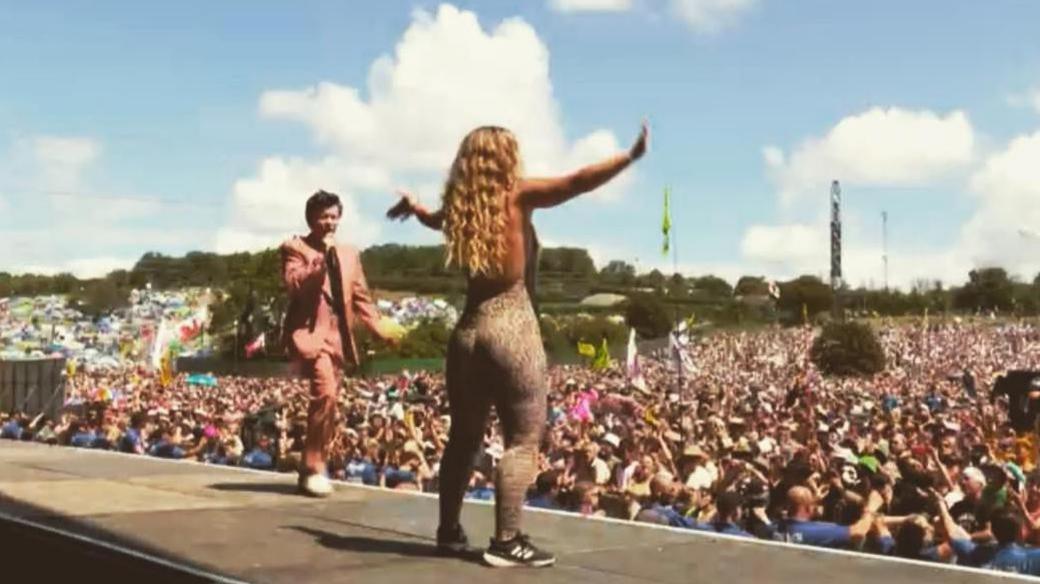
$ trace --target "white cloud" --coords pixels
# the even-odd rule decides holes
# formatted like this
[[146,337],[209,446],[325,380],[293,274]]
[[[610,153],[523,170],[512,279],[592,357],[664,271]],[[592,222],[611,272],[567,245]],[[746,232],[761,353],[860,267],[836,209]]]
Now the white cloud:
[[825,231],[821,231],[817,226],[804,224],[788,224],[786,225],[753,225],[748,228],[741,243],[741,252],[744,257],[758,262],[782,264],[789,263],[801,263],[819,258],[823,249],[828,245]]
[[[490,30],[484,30],[474,13],[443,4],[434,14],[416,10],[412,22],[395,47],[393,55],[380,56],[369,68],[366,91],[326,81],[304,89],[265,91],[260,98],[259,110],[262,117],[304,123],[327,153],[321,160],[270,158],[261,163],[256,176],[238,181],[233,188],[233,214],[229,225],[217,236],[219,250],[269,244],[301,227],[303,202],[315,188],[334,189],[350,201],[365,193],[380,191],[390,194],[394,186],[437,184],[438,191],[463,136],[475,127],[488,124],[505,126],[517,134],[526,173],[533,175],[560,173],[619,151],[618,141],[612,132],[598,129],[572,142],[565,137],[549,73],[549,51],[531,26],[519,18],[505,19]],[[369,242],[377,235],[382,216],[362,217],[353,208],[349,211],[352,224],[342,226],[357,244]],[[632,178],[631,169],[618,181],[592,195],[602,198],[618,197]],[[440,192],[417,193],[427,203],[438,200]]]
[[552,10],[559,12],[621,12],[630,10],[632,7],[632,0],[548,0],[548,7]]
[[1036,88],[1020,94],[1013,94],[1007,97],[1007,103],[1013,107],[1026,107],[1034,109],[1036,112],[1040,113],[1040,88]]
[[743,16],[750,11],[758,4],[760,0],[672,0],[673,11],[682,19],[696,32],[706,34],[717,33],[732,26]]
[[135,260],[119,256],[124,253],[139,254],[143,245],[181,246],[185,240],[185,231],[168,227],[160,230],[142,225],[140,220],[156,215],[160,207],[156,201],[137,196],[120,198],[117,194],[100,194],[91,178],[103,151],[102,144],[93,138],[78,136],[30,136],[14,141],[5,157],[0,157],[0,191],[9,194],[6,201],[0,201],[0,264],[5,271],[47,273],[70,272],[81,277],[96,277],[116,268],[130,268]]
[[979,200],[979,208],[962,229],[962,249],[975,265],[1000,265],[1031,279],[1040,269],[1040,241],[1022,235],[1021,230],[1028,232],[1040,230],[1040,154],[1040,131],[1032,134],[1018,137],[1011,141],[1005,149],[990,156],[970,180],[970,190]]
[[927,110],[913,111],[897,108],[874,108],[862,113],[844,118],[821,138],[810,138],[788,155],[774,145],[765,148],[763,153],[766,164],[779,189],[782,203],[790,204],[805,196],[818,196],[826,191],[831,181],[836,179],[847,185],[870,186],[920,186],[941,179],[973,162],[975,151],[975,138],[972,126],[965,112],[955,111],[943,116]]
[[83,172],[101,155],[101,147],[99,143],[90,138],[80,137],[37,136],[23,146],[30,148],[42,186],[48,189],[71,191],[79,189],[82,185]]
[[67,270],[73,274],[80,278],[95,278],[102,277],[115,270],[122,269],[129,270],[135,263],[140,256],[132,258],[104,257],[98,257],[73,260],[67,263]]
[[[741,246],[743,274],[764,274],[771,278],[786,279],[805,274],[816,275],[828,283],[830,275],[829,223],[825,219],[812,223],[789,223],[770,225],[753,225],[745,233]],[[971,264],[955,245],[947,249],[919,249],[911,248],[889,249],[888,281],[891,286],[908,290],[920,280],[942,280],[948,284],[963,282]],[[853,287],[864,286],[879,287],[884,285],[886,277],[883,259],[884,250],[878,237],[869,233],[859,221],[846,219],[843,226],[842,272],[844,282]]]
[[216,238],[216,249],[220,254],[275,246],[292,232],[306,232],[304,210],[306,199],[320,188],[338,193],[344,207],[339,232],[342,239],[361,247],[373,243],[379,232],[378,224],[363,222],[349,189],[356,184],[388,184],[385,179],[346,165],[333,156],[319,161],[270,157],[259,163],[258,176],[238,180],[233,187],[233,204],[235,211],[228,226],[218,231]]

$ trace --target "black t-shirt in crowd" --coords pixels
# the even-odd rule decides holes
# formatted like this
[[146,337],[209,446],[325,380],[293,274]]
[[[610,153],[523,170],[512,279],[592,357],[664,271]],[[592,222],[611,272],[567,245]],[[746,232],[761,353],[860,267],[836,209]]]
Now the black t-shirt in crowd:
[[983,526],[980,523],[978,515],[978,504],[965,500],[961,500],[950,508],[950,513],[955,522],[971,534],[981,530]]

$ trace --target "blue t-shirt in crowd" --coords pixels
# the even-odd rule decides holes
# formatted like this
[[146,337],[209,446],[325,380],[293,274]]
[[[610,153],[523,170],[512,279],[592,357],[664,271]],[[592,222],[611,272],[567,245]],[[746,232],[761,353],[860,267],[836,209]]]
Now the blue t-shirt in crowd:
[[671,506],[656,504],[645,508],[659,515],[667,520],[670,526],[674,527],[691,528],[695,528],[696,522],[692,519],[684,516]]
[[183,449],[164,440],[161,441],[152,446],[149,453],[154,456],[164,458],[179,459],[184,457],[186,453]]
[[788,520],[778,523],[773,534],[773,540],[825,548],[843,548],[848,546],[851,541],[850,527],[828,522]]
[[494,488],[482,487],[480,488],[472,489],[468,491],[465,497],[466,499],[483,500],[487,501],[494,500],[495,496]]
[[987,562],[979,563],[982,567],[999,571],[1025,575],[1040,576],[1040,548],[1025,547],[1015,544],[997,548],[992,558]]
[[254,449],[254,450],[246,454],[242,459],[243,466],[255,469],[270,469],[274,467],[273,459],[270,454],[260,449]]
[[547,494],[533,497],[527,500],[526,505],[533,508],[548,509],[559,509],[559,507],[554,501],[552,496]]
[[70,441],[71,445],[75,447],[80,447],[87,448],[92,447],[97,439],[96,433],[91,432],[79,432],[72,437]]
[[345,465],[346,481],[356,483],[362,483],[366,485],[378,485],[378,473],[375,465],[368,461],[364,460],[352,460]]
[[926,405],[932,413],[940,412],[944,410],[942,397],[933,394],[926,397],[924,401]]
[[142,452],[143,445],[139,429],[129,428],[120,440],[119,449],[121,452],[134,453]]
[[389,467],[384,470],[385,483],[388,488],[393,488],[402,483],[416,483],[416,477],[415,472]]
[[20,440],[23,431],[19,423],[15,420],[11,420],[0,428],[0,438]]
[[719,533],[726,535],[745,537],[754,537],[742,528],[732,523],[706,523],[698,522],[694,524],[693,529],[699,531]]

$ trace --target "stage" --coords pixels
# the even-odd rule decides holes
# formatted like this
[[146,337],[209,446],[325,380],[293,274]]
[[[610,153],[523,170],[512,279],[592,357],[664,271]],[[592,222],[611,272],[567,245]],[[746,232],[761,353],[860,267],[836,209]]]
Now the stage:
[[[591,581],[604,584],[712,582],[894,584],[928,582],[988,584],[1008,581],[1006,575],[823,551],[629,523],[586,519],[561,513],[532,511],[526,514],[526,531],[560,558],[557,567],[537,570],[492,570],[473,560],[442,559],[432,555],[437,506],[435,497],[340,484],[329,499],[311,499],[295,495],[295,477],[113,453],[3,441],[0,445],[0,534],[4,574],[46,574],[63,569],[82,577],[107,575],[106,581],[147,577],[151,581],[299,582],[462,583],[495,581],[552,583]],[[462,516],[473,544],[484,547],[491,533],[494,513],[490,504],[470,503]]]

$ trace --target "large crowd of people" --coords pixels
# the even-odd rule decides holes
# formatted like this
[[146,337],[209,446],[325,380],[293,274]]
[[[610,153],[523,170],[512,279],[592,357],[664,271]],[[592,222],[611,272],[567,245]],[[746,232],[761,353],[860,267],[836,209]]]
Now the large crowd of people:
[[[1007,370],[1040,368],[1040,326],[989,322],[882,325],[877,328],[889,362],[884,372],[871,378],[824,378],[806,357],[815,332],[809,328],[714,333],[694,340],[686,349],[692,367],[680,372],[670,354],[642,356],[643,384],[633,384],[622,365],[600,370],[582,366],[552,366],[539,473],[526,505],[713,532],[1040,575],[1040,515],[1040,475],[1032,433],[1013,430],[1003,400],[991,401],[993,381]],[[304,380],[219,377],[216,384],[192,384],[181,374],[166,388],[152,374],[136,369],[76,372],[67,379],[65,413],[58,419],[2,414],[0,437],[289,472],[299,469],[309,392]],[[441,373],[404,373],[372,378],[347,377],[339,401],[340,423],[329,453],[329,472],[334,479],[394,489],[437,491],[440,460],[451,423]],[[467,497],[494,498],[493,470],[504,449],[497,424],[488,427]]]

